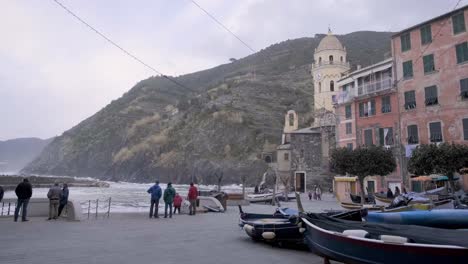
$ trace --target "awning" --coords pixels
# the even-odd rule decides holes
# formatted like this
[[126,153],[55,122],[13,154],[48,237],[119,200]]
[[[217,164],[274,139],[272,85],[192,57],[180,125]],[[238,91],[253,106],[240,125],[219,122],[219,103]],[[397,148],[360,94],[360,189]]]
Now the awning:
[[[438,177],[433,177],[433,180],[436,181],[446,181],[450,180],[448,178],[448,176],[436,176]],[[459,178],[458,176],[454,176],[454,180],[458,180]]]
[[412,178],[411,177],[411,181],[432,181],[433,179],[432,177],[426,176],[421,176]]
[[336,182],[356,182],[357,178],[358,177],[352,176],[354,177],[342,176],[335,176],[334,179]]

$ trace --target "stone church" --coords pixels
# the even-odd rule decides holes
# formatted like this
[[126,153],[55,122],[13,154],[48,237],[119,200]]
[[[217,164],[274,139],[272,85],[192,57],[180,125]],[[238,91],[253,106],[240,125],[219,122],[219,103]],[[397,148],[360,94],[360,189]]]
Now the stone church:
[[314,59],[311,70],[314,86],[314,123],[309,127],[299,129],[297,113],[291,110],[286,113],[281,145],[276,148],[277,155],[276,168],[279,186],[291,186],[295,190],[301,192],[308,192],[315,184],[320,184],[323,190],[328,189],[332,183],[332,175],[330,171],[329,160],[330,150],[335,147],[335,128],[336,120],[333,106],[337,99],[338,89],[336,83],[344,74],[350,70],[350,65],[347,59],[346,49],[329,29],[328,34],[321,40],[314,53]]

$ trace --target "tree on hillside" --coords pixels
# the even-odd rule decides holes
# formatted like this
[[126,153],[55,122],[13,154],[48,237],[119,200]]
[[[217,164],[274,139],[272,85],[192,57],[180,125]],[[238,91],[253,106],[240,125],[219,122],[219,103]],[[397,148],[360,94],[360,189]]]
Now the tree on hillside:
[[332,152],[331,159],[331,165],[334,172],[343,175],[357,176],[360,186],[361,200],[361,204],[365,202],[364,181],[366,177],[374,175],[385,176],[394,171],[396,167],[396,163],[391,150],[387,150],[381,147],[373,146],[369,147],[359,147],[353,150],[346,148],[337,148]]
[[[456,144],[443,143],[439,145],[433,144],[418,146],[413,152],[408,164],[408,171],[416,175],[442,174],[447,176],[453,193],[455,191],[454,180],[454,174],[458,172],[462,169],[468,166],[468,146]],[[455,195],[454,196],[458,204],[459,202],[459,198]]]

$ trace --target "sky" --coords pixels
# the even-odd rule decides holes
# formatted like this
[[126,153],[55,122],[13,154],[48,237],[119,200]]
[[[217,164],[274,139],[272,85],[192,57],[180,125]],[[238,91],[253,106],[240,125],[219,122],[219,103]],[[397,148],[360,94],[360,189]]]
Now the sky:
[[[1,5],[0,12],[0,140],[24,137],[48,138],[59,135],[95,113],[130,89],[137,82],[156,74],[104,40],[61,8],[52,0],[0,0]],[[253,52],[215,23],[189,0],[58,0],[89,24],[102,32],[115,42],[164,74],[176,76],[209,68],[228,62],[229,58],[242,58]],[[228,28],[257,51],[281,41],[303,37],[312,37],[317,33],[326,33],[330,25],[335,34],[344,34],[362,30],[385,31],[398,31],[452,10],[458,0],[236,0],[195,0],[198,4],[211,13]],[[468,0],[462,0],[459,6],[468,5]]]

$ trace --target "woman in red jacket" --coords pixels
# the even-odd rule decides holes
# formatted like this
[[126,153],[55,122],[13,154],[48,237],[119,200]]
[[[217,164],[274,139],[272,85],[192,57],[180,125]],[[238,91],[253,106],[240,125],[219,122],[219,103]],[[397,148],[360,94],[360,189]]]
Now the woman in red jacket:
[[175,215],[176,211],[177,209],[179,214],[180,214],[180,210],[182,203],[183,200],[181,196],[177,193],[175,194],[177,195],[175,195],[173,203],[174,207],[174,212],[173,212]]

